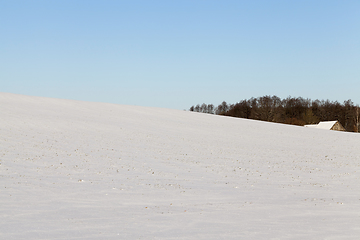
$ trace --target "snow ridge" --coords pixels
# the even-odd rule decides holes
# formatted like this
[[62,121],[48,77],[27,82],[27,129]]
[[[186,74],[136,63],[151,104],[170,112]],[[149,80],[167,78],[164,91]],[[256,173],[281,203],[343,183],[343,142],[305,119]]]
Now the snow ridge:
[[360,156],[359,152],[360,134],[331,131],[319,131],[309,128],[175,110],[35,97],[0,92],[0,213],[0,239],[357,239],[360,234]]

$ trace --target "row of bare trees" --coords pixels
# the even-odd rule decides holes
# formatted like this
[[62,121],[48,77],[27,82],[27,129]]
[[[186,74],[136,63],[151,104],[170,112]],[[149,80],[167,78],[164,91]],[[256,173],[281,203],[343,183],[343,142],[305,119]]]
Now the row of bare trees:
[[281,123],[297,125],[314,124],[323,121],[338,120],[344,127],[347,131],[358,132],[360,131],[359,114],[360,114],[359,105],[355,105],[351,100],[344,101],[342,104],[337,101],[321,100],[314,100],[309,99],[289,97],[285,99],[281,99],[276,96],[262,96],[264,97],[246,99],[234,104],[228,104],[224,101],[216,107],[212,104],[205,104],[205,103],[190,107],[190,111],[244,118]]

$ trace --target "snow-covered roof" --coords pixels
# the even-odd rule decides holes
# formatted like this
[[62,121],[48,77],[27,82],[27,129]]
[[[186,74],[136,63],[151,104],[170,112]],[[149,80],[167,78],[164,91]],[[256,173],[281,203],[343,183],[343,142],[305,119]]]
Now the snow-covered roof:
[[330,130],[336,123],[338,121],[322,121],[324,122],[320,122],[317,126],[317,128],[322,129]]
[[322,121],[317,124],[305,125],[305,127],[310,127],[314,128],[323,129],[329,130],[338,122],[336,121]]

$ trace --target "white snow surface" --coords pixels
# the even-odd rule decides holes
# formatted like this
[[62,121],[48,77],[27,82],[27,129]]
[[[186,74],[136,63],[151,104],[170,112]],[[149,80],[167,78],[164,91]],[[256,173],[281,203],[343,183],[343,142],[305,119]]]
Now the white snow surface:
[[360,239],[360,134],[332,131],[319,131],[315,129],[177,110],[55,99],[0,93],[0,239],[302,239]]

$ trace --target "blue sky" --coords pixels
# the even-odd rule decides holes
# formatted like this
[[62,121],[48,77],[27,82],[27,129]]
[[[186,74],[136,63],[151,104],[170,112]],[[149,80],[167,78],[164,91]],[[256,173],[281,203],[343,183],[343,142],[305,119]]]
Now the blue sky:
[[89,1],[62,0],[58,1],[22,1],[0,0],[0,91],[30,95],[100,102],[181,109],[186,109],[198,103],[212,103],[216,105],[224,101],[234,103],[244,99],[266,95],[276,95],[282,98],[290,96],[343,102],[349,98],[360,105],[360,1],[239,1],[184,0],[178,1]]

